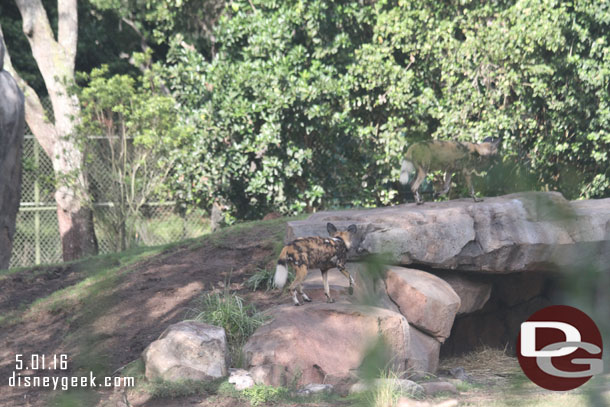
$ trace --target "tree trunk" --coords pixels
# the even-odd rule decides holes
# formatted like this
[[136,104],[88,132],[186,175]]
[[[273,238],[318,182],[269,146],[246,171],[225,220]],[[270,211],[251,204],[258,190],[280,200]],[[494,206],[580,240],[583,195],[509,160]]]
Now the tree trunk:
[[3,35],[0,27],[0,269],[8,268],[11,255],[16,216],[19,208],[21,189],[21,156],[25,122],[24,117],[24,97],[16,82],[7,71],[3,71],[4,52]]
[[25,89],[26,103],[26,120],[30,128],[52,162],[58,187],[55,196],[60,234],[62,243],[63,257],[65,261],[97,253],[97,242],[94,232],[86,179],[83,169],[83,156],[72,136],[79,116],[79,100],[69,92],[68,87],[73,82],[78,28],[76,0],[58,0],[58,34],[56,40],[41,0],[15,0],[23,18],[23,30],[30,44],[34,58],[43,77],[53,107],[54,125],[48,122],[38,98],[34,91],[18,78]]

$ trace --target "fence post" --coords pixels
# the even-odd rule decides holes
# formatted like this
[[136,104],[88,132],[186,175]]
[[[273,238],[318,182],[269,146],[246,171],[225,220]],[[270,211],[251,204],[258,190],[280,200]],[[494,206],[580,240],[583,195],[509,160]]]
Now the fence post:
[[[34,181],[34,201],[36,206],[40,205],[39,174],[39,148],[37,140],[33,138],[34,148],[34,158],[35,162],[36,174]],[[34,211],[35,221],[34,227],[35,239],[35,265],[41,264],[40,225],[40,211]]]

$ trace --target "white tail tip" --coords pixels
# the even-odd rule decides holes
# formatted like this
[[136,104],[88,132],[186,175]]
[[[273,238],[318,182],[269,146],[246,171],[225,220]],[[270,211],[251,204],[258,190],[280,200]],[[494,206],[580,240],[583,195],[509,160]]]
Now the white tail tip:
[[412,163],[404,159],[401,163],[401,168],[399,181],[402,185],[406,185],[409,184],[410,177],[410,173],[414,172],[415,169]]
[[275,273],[274,278],[274,285],[281,290],[284,286],[286,283],[288,275],[288,271],[287,269],[284,265],[278,264],[277,264]]

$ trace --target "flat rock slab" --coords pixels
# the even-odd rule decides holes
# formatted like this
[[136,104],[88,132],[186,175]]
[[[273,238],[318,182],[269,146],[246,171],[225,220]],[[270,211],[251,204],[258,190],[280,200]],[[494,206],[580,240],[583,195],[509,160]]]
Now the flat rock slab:
[[283,386],[296,380],[296,385],[303,386],[312,383],[323,383],[337,385],[345,385],[352,382],[367,353],[379,339],[383,338],[394,358],[395,369],[405,370],[409,344],[409,324],[403,315],[386,309],[340,302],[331,304],[325,303],[311,303],[298,307],[291,305],[278,306],[267,311],[274,319],[259,328],[250,338],[243,349],[246,363],[256,383],[277,386]]
[[287,242],[301,236],[326,236],[326,222],[332,222],[341,228],[352,223],[358,225],[361,241],[361,248],[370,253],[387,254],[389,262],[396,264],[419,264],[441,269],[455,269],[484,272],[499,273],[530,271],[553,271],[578,265],[585,261],[594,261],[596,266],[607,269],[610,258],[610,198],[585,201],[567,201],[559,192],[528,192],[489,198],[476,204],[470,198],[437,203],[429,202],[422,205],[408,204],[382,208],[321,212],[312,215],[306,220],[289,222],[286,237]]
[[446,281],[428,272],[400,267],[388,267],[385,280],[388,294],[393,301],[397,304],[401,312],[412,325],[433,336],[442,343],[449,336],[455,317],[460,306],[460,298]]
[[227,350],[226,335],[223,328],[195,321],[182,321],[167,328],[156,341],[152,342],[143,352],[143,357],[145,365],[145,376],[150,380],[157,378],[169,381],[176,381],[188,379],[195,380],[208,380],[227,376]]

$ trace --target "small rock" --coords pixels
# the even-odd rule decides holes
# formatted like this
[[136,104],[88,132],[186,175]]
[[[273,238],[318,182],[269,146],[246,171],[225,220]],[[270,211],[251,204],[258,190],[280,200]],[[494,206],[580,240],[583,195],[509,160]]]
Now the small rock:
[[148,379],[160,378],[164,380],[175,381],[186,379],[197,380],[207,380],[227,376],[227,347],[225,330],[223,328],[195,321],[182,321],[167,328],[156,341],[152,342],[143,352],[143,358],[145,365],[145,374]]
[[458,392],[455,385],[451,383],[443,381],[439,381],[435,382],[430,382],[422,383],[421,385],[425,391],[426,395],[432,396],[441,393],[447,393],[458,394]]
[[313,394],[322,393],[331,393],[334,387],[330,384],[325,384],[311,383],[297,391],[297,395],[306,396]]
[[230,373],[229,382],[230,383],[234,384],[236,389],[240,391],[244,390],[251,387],[255,385],[253,378],[247,370],[241,369],[229,369]]
[[449,374],[455,378],[464,381],[468,381],[470,380],[470,376],[466,373],[464,368],[462,367],[457,367],[449,369]]

